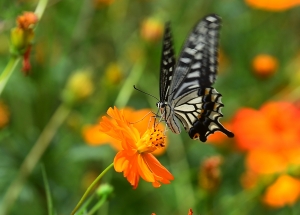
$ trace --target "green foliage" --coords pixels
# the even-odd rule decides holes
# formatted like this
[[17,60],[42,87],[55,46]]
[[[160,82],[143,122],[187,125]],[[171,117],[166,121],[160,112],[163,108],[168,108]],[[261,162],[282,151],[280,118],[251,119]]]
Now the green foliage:
[[[95,124],[108,108],[114,105],[119,94],[126,90],[126,97],[120,99],[119,104],[137,109],[155,107],[156,100],[125,86],[131,76],[138,88],[158,97],[158,91],[161,41],[148,41],[140,35],[143,21],[149,18],[157,18],[160,22],[171,21],[173,31],[176,53],[179,52],[185,38],[196,21],[208,13],[215,13],[221,16],[223,21],[221,33],[220,48],[226,59],[221,62],[219,75],[215,85],[218,91],[222,93],[225,106],[223,110],[225,121],[229,121],[240,107],[248,106],[256,108],[273,97],[291,82],[296,71],[291,71],[289,66],[299,53],[300,41],[300,8],[296,7],[282,12],[270,12],[251,8],[240,0],[215,1],[193,0],[116,0],[109,5],[108,1],[92,0],[76,1],[68,0],[51,0],[48,5],[37,27],[30,60],[32,67],[30,75],[25,77],[18,66],[1,95],[1,100],[7,105],[10,113],[9,123],[0,130],[0,200],[4,196],[8,187],[15,178],[22,163],[60,104],[62,91],[68,79],[78,70],[92,70],[94,92],[91,96],[73,106],[71,113],[58,129],[38,163],[43,163],[48,176],[43,175],[38,164],[26,181],[9,214],[31,214],[40,215],[47,214],[47,206],[51,193],[54,209],[58,214],[70,214],[89,184],[112,162],[116,152],[108,146],[88,146],[82,136],[82,128],[87,124]],[[240,178],[244,170],[244,155],[231,147],[224,148],[191,140],[184,131],[178,136],[171,135],[168,152],[157,159],[174,174],[175,180],[169,185],[156,189],[148,183],[141,180],[137,189],[133,190],[122,174],[111,170],[100,183],[109,183],[113,188],[114,192],[96,214],[135,214],[150,215],[153,211],[158,215],[172,214],[185,215],[191,207],[196,214],[211,215],[257,214],[266,215],[296,214],[300,207],[299,202],[291,207],[272,209],[265,206],[260,202],[259,195],[245,192],[240,183]],[[15,19],[24,10],[34,11],[37,1],[1,0],[0,5],[0,68],[4,68],[8,61],[10,29],[15,28]],[[200,166],[205,158],[214,155],[222,155],[224,159],[222,167],[222,180],[218,189],[210,194],[199,187],[198,178]],[[252,60],[256,54],[266,53],[276,57],[279,65],[277,72],[267,79],[260,79],[252,73]],[[114,75],[107,72],[108,65],[116,63],[121,70]],[[89,205],[96,205],[100,200],[95,197]],[[234,144],[234,140],[226,140],[229,146]]]

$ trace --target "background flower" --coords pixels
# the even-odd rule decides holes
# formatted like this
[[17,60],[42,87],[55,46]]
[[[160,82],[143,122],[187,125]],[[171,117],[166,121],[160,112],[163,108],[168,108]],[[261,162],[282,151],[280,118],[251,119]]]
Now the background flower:
[[[88,70],[93,88],[77,80],[72,89],[76,95],[89,95],[72,106],[70,115],[53,135],[49,146],[24,184],[22,191],[13,202],[11,212],[2,214],[25,214],[44,215],[47,201],[40,163],[44,164],[55,209],[58,214],[68,214],[84,191],[83,184],[87,187],[85,176],[89,171],[98,174],[109,165],[118,151],[111,148],[120,146],[119,142],[99,132],[99,118],[104,115],[108,107],[115,105],[127,109],[134,108],[127,118],[137,128],[146,129],[152,127],[149,111],[157,112],[156,99],[134,90],[133,85],[155,97],[159,97],[159,80],[162,34],[166,21],[171,23],[175,53],[177,57],[185,40],[195,23],[205,15],[215,13],[222,18],[219,46],[219,69],[215,87],[221,94],[224,105],[222,122],[227,122],[236,137],[228,138],[217,132],[205,144],[191,140],[183,129],[179,136],[168,131],[168,148],[158,159],[176,178],[171,184],[154,190],[148,182],[140,180],[138,189],[134,190],[124,177],[111,171],[99,183],[106,183],[114,188],[114,193],[97,212],[101,214],[164,214],[186,214],[190,207],[198,214],[210,214],[281,215],[299,211],[300,203],[295,184],[299,177],[299,140],[297,132],[300,95],[299,36],[300,7],[290,1],[257,1],[255,5],[249,1],[233,0],[229,1],[169,0],[95,0],[77,1],[67,0],[49,2],[35,29],[31,49],[31,76],[25,77],[17,72],[12,74],[1,95],[1,99],[9,111],[3,113],[5,125],[0,131],[0,174],[0,204],[19,171],[22,163],[62,102],[62,91],[66,83],[77,71]],[[11,29],[18,27],[15,19],[25,11],[34,11],[39,0],[0,0],[0,69],[4,70],[10,56]],[[205,166],[205,159],[217,155],[222,157],[222,164],[216,168],[221,174],[214,192],[206,192],[199,184],[199,166]],[[267,63],[269,76],[262,79],[253,68],[254,58],[262,54],[271,56],[278,64]],[[285,185],[291,185],[295,191],[286,191],[290,198],[277,199]],[[292,183],[285,179],[267,195],[269,189],[282,176],[290,176]],[[269,207],[274,200],[283,202],[283,206]],[[20,39],[24,32],[18,28],[15,39]],[[17,40],[16,46],[21,47],[24,40]],[[265,64],[259,63],[260,69]],[[85,82],[83,77],[78,79]],[[139,113],[144,108],[149,108]]]
[[[245,164],[248,172],[247,175],[244,175],[243,181],[250,181],[244,178],[248,176],[252,178],[256,175],[254,184],[259,182],[259,177],[263,177],[267,175],[278,174],[286,174],[292,166],[300,166],[300,161],[299,157],[300,149],[300,122],[298,121],[300,114],[300,110],[294,104],[287,102],[270,102],[265,104],[257,111],[249,108],[239,110],[233,122],[233,126],[238,146],[247,152]],[[264,197],[264,202],[272,206],[281,207],[285,205],[294,204],[300,195],[299,188],[299,180],[290,176],[281,175],[266,191]],[[294,193],[289,191],[294,189]],[[288,186],[284,185],[289,182]]]

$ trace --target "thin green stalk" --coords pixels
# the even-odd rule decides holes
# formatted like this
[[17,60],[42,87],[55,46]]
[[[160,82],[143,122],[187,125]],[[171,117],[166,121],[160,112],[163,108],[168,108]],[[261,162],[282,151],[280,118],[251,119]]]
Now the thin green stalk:
[[87,212],[85,211],[88,206],[92,201],[96,195],[95,191],[90,197],[89,195],[89,198],[85,201],[83,205],[82,205],[80,210],[78,210],[78,214],[83,214],[84,211]]
[[41,166],[41,167],[43,179],[46,193],[46,197],[48,210],[48,215],[53,215],[53,205],[51,193],[49,184],[46,172],[44,165]]
[[175,134],[168,135],[169,141],[174,144],[170,144],[167,151],[167,155],[169,159],[170,163],[170,167],[174,176],[177,179],[173,182],[174,186],[175,195],[177,202],[177,207],[180,214],[185,214],[187,205],[181,203],[186,202],[189,208],[195,208],[195,195],[194,191],[188,172],[190,168],[187,159],[185,152],[184,145],[180,137],[175,137]]
[[101,173],[100,174],[92,183],[87,189],[82,197],[74,209],[71,213],[71,215],[74,215],[76,212],[78,210],[85,200],[95,185],[103,176],[104,175],[105,175],[108,170],[112,168],[114,164],[113,163],[111,164]]
[[40,0],[38,4],[34,13],[38,16],[38,17],[40,20],[42,16],[48,3],[48,0]]
[[105,202],[106,201],[108,196],[106,195],[107,194],[103,195],[101,199],[99,200],[101,201],[97,201],[99,202],[95,205],[94,206],[87,214],[87,215],[91,215],[95,213]]
[[137,83],[140,78],[142,74],[146,64],[144,60],[141,60],[141,62],[136,63],[132,69],[130,73],[122,87],[115,102],[115,105],[120,108],[123,108],[128,102],[133,91],[134,90],[133,85]]
[[53,115],[49,122],[45,128],[42,132],[31,150],[24,160],[16,177],[7,190],[2,201],[0,209],[0,214],[7,214],[10,209],[18,196],[27,178],[31,173],[50,143],[57,130],[67,117],[69,114],[71,109],[63,104],[61,104]]
[[16,57],[12,56],[11,57],[7,65],[3,71],[0,76],[0,96],[2,92],[5,87],[8,80],[12,74],[14,70],[18,64],[19,60],[20,62],[20,57]]

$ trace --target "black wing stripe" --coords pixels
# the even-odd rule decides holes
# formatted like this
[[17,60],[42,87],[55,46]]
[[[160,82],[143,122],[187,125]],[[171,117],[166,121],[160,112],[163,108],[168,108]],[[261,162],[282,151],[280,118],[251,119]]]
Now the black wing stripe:
[[167,101],[168,97],[170,84],[172,79],[173,71],[174,73],[175,59],[174,52],[172,35],[171,32],[170,23],[166,23],[165,27],[165,31],[163,41],[162,55],[161,59],[160,84],[160,101],[165,102],[163,101]]
[[170,93],[175,92],[170,96],[169,101],[176,98],[190,89],[189,86],[195,84],[194,80],[190,80],[187,74],[193,73],[197,71],[202,75],[195,79],[197,82],[196,87],[207,87],[211,86],[214,82],[216,78],[217,68],[218,64],[217,57],[217,52],[219,33],[218,33],[221,26],[221,19],[216,15],[209,15],[199,22],[194,28],[184,45],[175,68],[176,77],[174,77],[170,87]]

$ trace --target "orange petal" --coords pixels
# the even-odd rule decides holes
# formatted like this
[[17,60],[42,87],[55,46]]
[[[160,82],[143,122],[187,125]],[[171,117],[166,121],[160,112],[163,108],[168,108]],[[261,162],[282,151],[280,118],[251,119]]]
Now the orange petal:
[[251,6],[254,7],[266,10],[276,11],[280,11],[284,10],[289,9],[296,6],[300,4],[300,1],[298,0],[271,0],[273,1],[267,0],[245,0],[246,3]]
[[246,166],[252,171],[258,174],[271,174],[275,173],[280,172],[286,169],[288,164],[287,162],[281,154],[277,151],[262,150],[256,149],[258,150],[251,150],[248,154],[246,160]]
[[119,151],[116,155],[114,159],[114,167],[116,172],[120,172],[124,171],[127,167],[128,166],[128,162],[127,155],[125,151]]
[[137,155],[138,169],[139,175],[146,181],[150,182],[154,182],[155,180],[152,172],[149,168],[147,164],[144,159],[144,155],[139,154]]
[[120,141],[119,141],[100,131],[100,125],[88,125],[84,127],[82,133],[83,133],[83,137],[86,143],[93,146],[110,143],[118,151],[122,149]]
[[166,184],[170,183],[170,180],[173,180],[174,178],[172,174],[151,154],[144,154],[143,156],[145,161],[149,167],[149,168],[153,173],[155,177],[156,180],[158,180],[163,183]]
[[275,135],[272,129],[271,124],[264,114],[258,111],[248,108],[242,108],[237,112],[232,124],[234,133],[235,133],[235,138],[240,149],[244,150],[248,150],[258,148],[268,148],[274,144],[277,140]]

